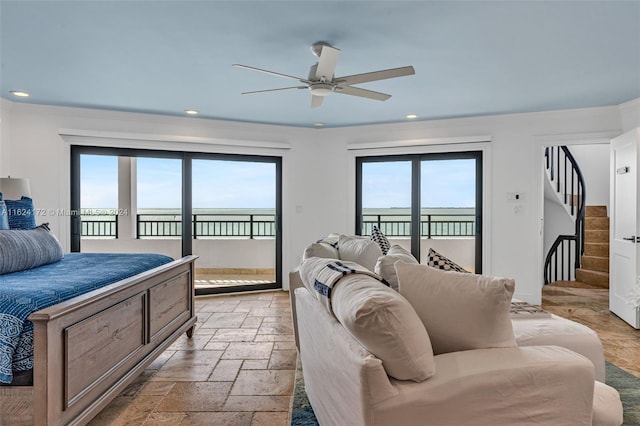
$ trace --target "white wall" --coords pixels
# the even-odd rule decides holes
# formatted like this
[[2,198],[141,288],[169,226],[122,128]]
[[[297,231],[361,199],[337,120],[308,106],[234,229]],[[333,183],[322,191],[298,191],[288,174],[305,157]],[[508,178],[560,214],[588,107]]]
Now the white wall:
[[[475,238],[435,238],[431,239],[421,238],[420,262],[426,265],[429,248],[433,248],[437,252],[447,257],[465,269],[472,272],[475,270]],[[411,252],[411,242],[409,238],[399,238],[393,239],[389,238],[390,243],[399,245]]]
[[[275,268],[275,239],[258,239],[252,240],[242,239],[227,239],[223,240],[203,239],[195,239],[193,243],[193,254],[198,255],[197,268],[247,268],[270,269]],[[164,254],[176,258],[181,257],[181,241],[176,239],[122,239],[114,240],[82,239],[81,246],[83,252],[119,252],[146,253],[150,252]]]
[[[34,199],[40,208],[66,208],[69,204],[69,143],[59,135],[61,129],[76,129],[105,133],[103,138],[72,138],[85,143],[93,139],[95,144],[241,153],[283,155],[283,266],[285,271],[295,268],[304,247],[311,241],[332,232],[353,233],[355,226],[355,155],[375,154],[474,148],[478,144],[441,145],[476,135],[488,135],[492,142],[482,145],[490,164],[485,173],[485,273],[516,278],[516,296],[534,303],[539,303],[542,278],[542,240],[540,223],[543,213],[541,176],[537,166],[541,161],[540,136],[587,132],[620,131],[621,117],[619,107],[610,107],[563,111],[363,126],[332,129],[309,129],[215,121],[211,120],[31,105],[6,101],[11,104],[10,125],[2,119],[3,135],[0,145],[2,173],[30,177]],[[68,247],[68,219],[59,217],[47,217],[64,244]],[[512,203],[506,199],[507,192],[526,193],[516,214]],[[290,149],[258,148],[256,141],[288,144]],[[357,149],[359,144],[379,142],[383,148]],[[113,138],[115,132],[129,133],[129,139]]]
[[609,203],[610,177],[609,171],[610,167],[609,161],[610,149],[609,144],[591,144],[587,145],[570,145],[568,148],[576,160],[582,172],[585,181],[586,205],[604,205],[608,207]]
[[636,128],[640,128],[640,98],[639,98],[623,103],[619,107],[621,114],[622,129],[624,133],[625,133]]
[[558,203],[545,198],[544,203],[544,236],[543,255],[546,256],[555,240],[560,235],[573,235],[575,232],[575,225],[573,220],[568,214],[564,206]]

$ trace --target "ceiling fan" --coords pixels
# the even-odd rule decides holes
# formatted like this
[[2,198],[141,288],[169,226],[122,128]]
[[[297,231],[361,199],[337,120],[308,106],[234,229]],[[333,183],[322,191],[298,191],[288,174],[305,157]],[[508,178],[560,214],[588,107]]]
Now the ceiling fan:
[[316,42],[311,47],[312,52],[319,58],[317,63],[311,66],[308,77],[306,79],[241,64],[232,64],[236,67],[256,71],[297,81],[305,85],[246,92],[241,94],[253,94],[295,89],[309,89],[312,95],[311,102],[311,108],[318,107],[322,104],[324,97],[332,93],[337,93],[367,98],[382,101],[389,99],[392,95],[351,86],[356,84],[392,78],[415,74],[414,68],[410,66],[377,71],[340,77],[334,77],[334,71],[340,50],[325,42]]

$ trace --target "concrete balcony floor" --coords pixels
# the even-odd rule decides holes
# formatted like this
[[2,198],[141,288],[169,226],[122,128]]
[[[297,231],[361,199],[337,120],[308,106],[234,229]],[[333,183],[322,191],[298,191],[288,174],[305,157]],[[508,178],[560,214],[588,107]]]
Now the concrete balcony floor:
[[256,284],[266,284],[275,282],[275,272],[271,270],[239,269],[222,269],[216,270],[206,269],[196,270],[195,284],[196,288],[214,288],[240,286],[244,286]]

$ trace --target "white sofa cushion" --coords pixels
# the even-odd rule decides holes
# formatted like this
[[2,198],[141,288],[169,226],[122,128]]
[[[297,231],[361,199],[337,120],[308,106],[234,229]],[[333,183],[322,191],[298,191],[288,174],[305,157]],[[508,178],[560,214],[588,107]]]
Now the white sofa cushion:
[[422,322],[410,304],[402,295],[369,276],[358,274],[343,277],[334,288],[331,301],[334,314],[343,327],[365,348],[381,360],[388,375],[399,380],[412,380],[418,382],[428,379],[435,373],[434,357],[429,336]]
[[383,254],[377,243],[371,240],[367,237],[356,236],[340,235],[338,243],[338,250],[340,259],[354,262],[359,264],[372,271],[374,270],[377,259]]
[[424,265],[416,265],[398,262],[395,266],[399,282],[399,290],[414,308],[428,331],[435,354],[475,349],[512,347],[516,346],[509,310],[515,284],[514,279],[500,278],[449,271],[444,271]]
[[322,242],[317,242],[311,244],[305,248],[303,255],[303,261],[309,258],[313,257],[326,258],[339,259],[339,254],[337,248],[332,245],[328,243]]
[[386,281],[389,283],[390,287],[397,291],[398,289],[398,278],[394,267],[395,263],[399,261],[404,263],[417,264],[419,263],[411,253],[399,245],[392,245],[386,255],[379,257],[374,268],[374,272],[381,276]]

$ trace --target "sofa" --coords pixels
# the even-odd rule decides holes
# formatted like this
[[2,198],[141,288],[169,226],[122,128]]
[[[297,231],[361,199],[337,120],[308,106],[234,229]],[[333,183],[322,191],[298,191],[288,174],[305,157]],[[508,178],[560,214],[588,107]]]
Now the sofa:
[[[586,350],[588,358],[570,348],[543,344],[531,338],[533,325],[523,327],[519,322],[536,320],[511,320],[509,309],[514,285],[513,280],[438,270],[409,259],[389,261],[396,274],[396,288],[382,277],[381,257],[365,238],[347,237],[315,243],[306,248],[300,267],[289,275],[295,331],[308,398],[321,425],[534,425],[621,425],[622,406],[616,390],[595,379],[596,365],[602,361],[591,346]],[[549,321],[569,321],[553,317],[541,320],[541,329],[549,331]],[[429,283],[441,281],[440,286],[423,285],[425,274]],[[443,301],[465,294],[454,304]],[[571,327],[560,328],[561,333],[571,334]],[[515,330],[525,331],[519,343]],[[455,311],[452,306],[464,307],[464,314]]]

